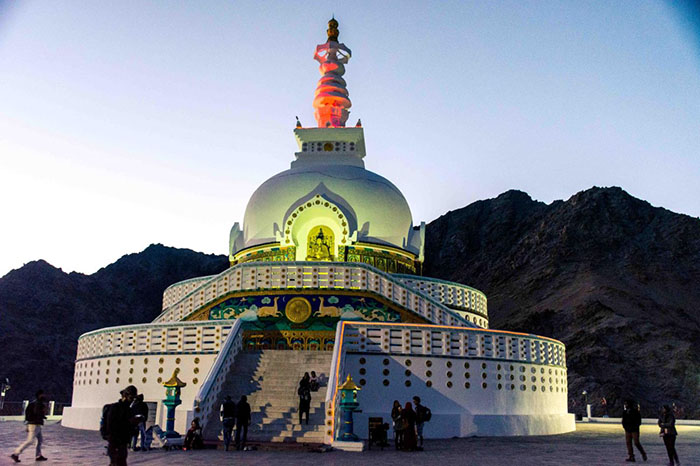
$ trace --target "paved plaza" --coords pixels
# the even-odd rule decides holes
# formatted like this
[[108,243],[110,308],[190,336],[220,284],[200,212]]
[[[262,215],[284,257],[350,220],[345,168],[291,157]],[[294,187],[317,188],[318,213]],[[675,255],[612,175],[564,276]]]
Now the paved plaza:
[[[266,465],[316,465],[320,463],[334,465],[378,464],[384,466],[414,464],[470,465],[503,465],[512,466],[535,465],[596,465],[625,464],[626,450],[621,427],[615,425],[593,424],[577,424],[577,432],[551,436],[452,439],[428,441],[424,452],[397,452],[392,449],[366,451],[362,453],[351,453],[336,451],[321,453],[298,451],[263,451],[229,452],[215,450],[166,452],[159,450],[129,454],[129,465],[222,465],[227,464]],[[84,465],[107,465],[108,461],[98,432],[70,429],[51,422],[45,428],[43,454],[50,459],[45,464]],[[678,450],[682,465],[700,465],[700,426],[679,426]],[[9,457],[12,451],[25,437],[22,422],[0,422],[0,465],[14,464]],[[644,425],[641,440],[649,455],[649,461],[645,464],[656,465],[667,464],[667,457],[656,427]],[[34,464],[32,447],[22,454],[22,464]]]

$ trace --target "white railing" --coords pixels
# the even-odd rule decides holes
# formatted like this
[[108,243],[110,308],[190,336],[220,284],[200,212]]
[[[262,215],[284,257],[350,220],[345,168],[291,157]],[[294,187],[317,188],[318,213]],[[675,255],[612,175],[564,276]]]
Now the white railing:
[[[223,388],[223,383],[232,367],[236,356],[242,348],[242,320],[236,320],[231,329],[225,342],[202,384],[195,398],[193,409],[197,416],[203,421],[207,421],[218,411],[221,392]],[[213,423],[209,422],[205,422],[205,426]]]
[[216,321],[204,321],[157,323],[110,327],[86,333],[79,337],[76,360],[105,356],[139,354],[199,353],[201,354],[218,352],[221,346],[221,341],[226,338],[231,328],[238,321],[232,320],[220,320]]
[[332,441],[335,437],[340,415],[337,387],[342,384],[346,375],[344,368],[345,356],[348,352],[374,354],[425,356],[457,356],[487,360],[496,360],[556,366],[566,370],[565,345],[557,340],[530,334],[484,329],[416,324],[357,322],[345,321],[338,323],[326,398],[326,420],[331,428],[331,435],[326,437],[326,442]]
[[168,286],[163,293],[162,308],[164,310],[172,305],[206,282],[217,276],[213,275],[211,276],[207,276],[197,277],[181,281]]
[[401,307],[409,310],[435,324],[474,327],[473,324],[437,300],[424,293],[405,284],[388,274],[366,264],[341,262],[256,262],[239,264],[225,271],[202,285],[158,316],[153,322],[180,321],[207,304],[230,293],[240,291],[311,289],[335,289],[365,291],[374,293]]
[[487,301],[486,295],[481,291],[469,286],[444,280],[405,274],[393,274],[393,276],[402,282],[436,299],[449,307],[470,312],[475,313],[488,320]]
[[342,343],[345,337],[345,327],[342,322],[338,322],[336,329],[335,342],[332,359],[325,400],[326,414],[326,424],[331,426],[331,433],[325,435],[325,443],[330,444],[334,439],[335,432],[332,426],[336,426],[339,419],[340,411],[337,403],[339,402],[336,398],[336,389],[340,384],[339,378],[344,374],[343,365],[345,358],[345,347]]

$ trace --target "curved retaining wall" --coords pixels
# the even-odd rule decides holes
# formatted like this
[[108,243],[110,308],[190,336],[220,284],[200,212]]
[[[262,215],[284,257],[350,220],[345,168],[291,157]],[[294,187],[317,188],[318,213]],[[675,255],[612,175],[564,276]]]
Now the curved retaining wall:
[[216,275],[209,276],[197,277],[172,284],[163,292],[162,309],[164,310],[177,302],[202,285],[216,276]]
[[486,295],[481,291],[466,285],[433,278],[402,274],[392,274],[395,278],[417,290],[422,292],[432,297],[457,312],[468,320],[483,328],[488,328],[488,323],[487,300]]
[[[360,387],[359,398],[361,413],[356,414],[356,426],[366,426],[369,417],[381,417],[388,423],[393,400],[398,399],[403,405],[417,394],[432,411],[432,421],[424,427],[426,438],[441,438],[473,436],[538,435],[568,432],[575,429],[574,416],[567,413],[567,374],[564,345],[558,341],[533,335],[502,331],[423,325],[356,323],[339,323],[338,340],[343,342],[336,345],[330,386],[337,386],[349,373]],[[331,427],[327,433],[329,442],[338,421],[337,392],[328,390],[327,414]],[[367,436],[364,427],[357,430],[358,435]]]
[[176,368],[181,369],[178,377],[188,385],[182,389],[182,404],[177,408],[176,429],[181,432],[186,431],[192,416],[192,407],[197,393],[209,372],[219,351],[235,322],[231,320],[135,325],[106,328],[84,334],[79,338],[74,377],[72,406],[64,409],[62,424],[68,427],[94,430],[98,429],[103,405],[117,400],[122,389],[128,385],[135,385],[147,402],[157,403],[156,424],[165,425],[164,412],[161,402],[165,394],[162,382],[170,378]]

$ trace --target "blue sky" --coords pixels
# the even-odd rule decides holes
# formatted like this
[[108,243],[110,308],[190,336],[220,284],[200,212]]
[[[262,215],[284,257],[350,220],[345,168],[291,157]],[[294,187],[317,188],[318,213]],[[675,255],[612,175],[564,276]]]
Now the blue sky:
[[415,224],[513,188],[548,203],[594,186],[618,186],[654,205],[700,217],[700,31],[698,8],[692,2],[636,1],[373,2],[143,1],[0,1],[0,190],[5,228],[0,229],[0,275],[40,257],[65,270],[90,273],[122,256],[155,242],[224,254],[230,225],[242,219],[248,198],[262,181],[289,167],[296,147],[292,132],[296,114],[307,127],[313,124],[312,94],[319,76],[312,50],[325,40],[326,23],[332,13],[340,21],[340,40],[354,51],[345,75],[353,104],[349,123],[362,118],[367,144],[366,167],[392,180],[410,201]]

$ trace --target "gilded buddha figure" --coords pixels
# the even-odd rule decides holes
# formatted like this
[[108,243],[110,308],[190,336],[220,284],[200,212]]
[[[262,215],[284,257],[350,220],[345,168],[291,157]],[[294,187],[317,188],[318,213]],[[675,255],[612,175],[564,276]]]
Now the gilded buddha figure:
[[307,260],[316,261],[329,261],[333,260],[334,239],[332,231],[328,228],[324,231],[322,226],[311,229],[308,238],[308,247]]

